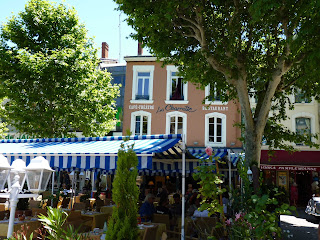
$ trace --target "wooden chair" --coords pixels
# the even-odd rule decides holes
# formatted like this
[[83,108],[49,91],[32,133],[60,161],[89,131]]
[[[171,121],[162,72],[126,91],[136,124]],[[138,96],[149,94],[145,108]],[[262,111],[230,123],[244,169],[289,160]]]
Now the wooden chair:
[[170,230],[170,222],[169,215],[165,214],[153,214],[153,221],[151,222],[158,223],[162,223],[166,224],[166,229],[169,230]]
[[1,219],[2,221],[7,213],[7,217],[9,220],[10,211],[8,210],[4,211],[0,211],[0,221]]
[[146,228],[145,232],[144,233],[143,239],[141,240],[155,240],[156,238],[156,237],[158,226],[153,226],[155,227],[150,227]]
[[31,208],[32,212],[32,216],[36,217],[41,214],[47,216],[47,209],[35,208]]
[[65,198],[67,197],[63,198],[63,199],[61,203],[61,208],[68,208],[69,202],[70,202],[70,198]]
[[205,238],[208,236],[210,236],[218,234],[216,227],[218,220],[216,217],[200,217],[195,220],[194,224],[200,238]]
[[5,211],[5,204],[4,203],[0,203],[0,211]]
[[76,202],[75,202],[73,206],[73,209],[76,210],[85,210],[86,208],[86,204],[83,202],[78,202],[80,203]]
[[30,200],[29,201],[29,206],[31,209],[34,208],[38,208],[40,205],[40,201],[36,201],[32,199]]

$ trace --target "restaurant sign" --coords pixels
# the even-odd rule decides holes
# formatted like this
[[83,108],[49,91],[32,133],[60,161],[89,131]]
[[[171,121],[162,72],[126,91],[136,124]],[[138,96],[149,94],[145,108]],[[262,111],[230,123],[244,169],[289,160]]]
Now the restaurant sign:
[[320,165],[319,167],[315,166],[293,166],[275,165],[269,165],[261,164],[260,167],[263,170],[271,170],[288,171],[320,171]]

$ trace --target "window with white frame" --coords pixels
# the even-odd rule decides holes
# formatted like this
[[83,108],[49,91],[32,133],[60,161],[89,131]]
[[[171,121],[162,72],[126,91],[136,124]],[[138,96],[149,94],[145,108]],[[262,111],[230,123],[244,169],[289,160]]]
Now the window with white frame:
[[206,99],[205,100],[205,104],[213,104],[211,103],[218,104],[226,104],[221,101],[221,91],[217,90],[215,84],[208,84],[205,88],[205,95]]
[[132,112],[131,115],[131,131],[133,135],[150,135],[151,133],[151,113],[143,111],[138,111],[136,112]]
[[[292,126],[294,131],[296,131],[296,133],[303,135],[308,135],[310,136],[310,140],[313,141],[313,138],[309,135],[314,134],[315,134],[315,118],[313,114],[306,112],[300,112],[302,113],[298,113],[292,116]],[[305,145],[302,143],[298,143],[295,145]]]
[[205,115],[205,142],[206,146],[223,147],[227,146],[226,145],[226,115],[221,113],[209,113]]
[[133,67],[133,79],[132,94],[132,98],[131,103],[137,102],[135,101],[142,102],[151,103],[153,100],[153,82],[154,66],[152,65],[136,65],[134,66]]
[[169,104],[171,101],[175,103],[179,103],[179,101],[184,104],[187,101],[188,97],[187,83],[183,83],[183,78],[180,76],[178,76],[178,68],[174,66],[170,66],[165,67],[167,68],[167,93],[166,100]]
[[[166,133],[169,134],[183,134],[186,136],[186,130],[187,118],[187,114],[181,112],[175,111],[174,112],[170,112],[166,114]],[[184,138],[186,139],[186,137]]]
[[303,94],[301,90],[300,90],[296,92],[294,96],[294,102],[297,103],[311,103],[311,99],[307,97]]

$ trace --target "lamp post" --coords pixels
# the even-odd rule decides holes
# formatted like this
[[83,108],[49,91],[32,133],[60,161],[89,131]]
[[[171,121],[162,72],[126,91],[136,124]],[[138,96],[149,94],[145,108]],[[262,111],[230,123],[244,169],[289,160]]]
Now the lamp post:
[[[10,167],[8,160],[2,155],[0,155],[0,190],[2,191],[0,194],[0,198],[10,198],[10,213],[8,230],[7,234],[7,238],[10,238],[13,232],[14,221],[15,217],[15,213],[19,197],[20,198],[26,198],[37,197],[39,193],[45,190],[53,170],[50,168],[48,160],[42,157],[37,157],[31,160],[27,168],[24,161],[20,159],[16,159]],[[26,179],[27,181],[28,190],[35,194],[30,194],[22,193],[23,187]],[[8,184],[8,189],[4,189],[6,181]]]
[[249,181],[252,182],[253,174],[251,169],[249,168],[248,167],[247,173]]

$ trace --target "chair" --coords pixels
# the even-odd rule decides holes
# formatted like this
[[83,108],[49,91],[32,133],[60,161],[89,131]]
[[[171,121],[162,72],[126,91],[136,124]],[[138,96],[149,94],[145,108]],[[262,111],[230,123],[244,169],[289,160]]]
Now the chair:
[[31,208],[32,212],[32,216],[35,216],[36,217],[41,214],[47,216],[47,209],[35,208]]
[[87,218],[82,216],[80,211],[70,211],[68,214],[68,216],[64,226],[66,228],[69,226],[67,225],[72,225],[75,229],[79,229],[79,232],[87,232],[91,230],[92,223],[92,219],[91,218]]
[[170,230],[170,222],[169,215],[167,214],[153,214],[153,222],[156,223],[162,223],[166,224],[166,229]]
[[158,226],[153,226],[155,227],[147,227],[145,230],[144,235],[142,240],[155,240],[156,238],[156,237]]
[[0,221],[1,219],[2,221],[7,213],[7,218],[9,218],[10,212],[11,211],[8,210],[4,211],[0,211]]
[[30,200],[29,201],[29,206],[31,209],[34,208],[38,208],[40,205],[40,201],[36,201],[32,199]]
[[61,208],[68,208],[69,202],[70,202],[70,198],[68,198],[64,197],[61,203]]
[[218,229],[216,229],[216,225],[218,221],[219,220],[215,217],[200,217],[202,218],[197,218],[194,223],[196,230],[197,230],[200,237],[204,238],[207,236],[215,235],[219,234]]
[[0,211],[5,211],[5,204],[4,203],[0,203]]
[[73,209],[76,210],[85,210],[86,208],[86,204],[83,202],[78,202],[80,203],[76,202],[75,202],[73,206]]

